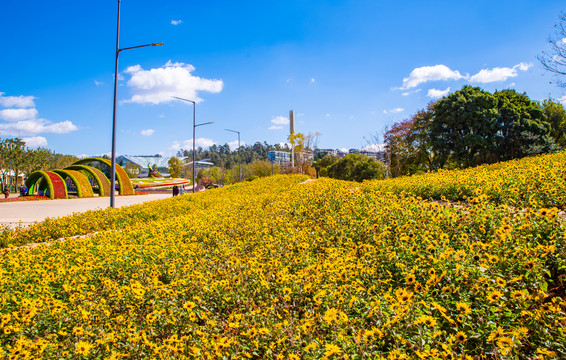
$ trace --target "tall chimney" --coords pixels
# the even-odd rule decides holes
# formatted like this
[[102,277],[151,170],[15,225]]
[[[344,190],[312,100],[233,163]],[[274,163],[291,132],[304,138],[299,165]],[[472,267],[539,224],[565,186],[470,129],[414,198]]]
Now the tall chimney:
[[294,110],[290,110],[289,112],[290,128],[290,132],[291,134],[295,132],[295,125],[294,114]]

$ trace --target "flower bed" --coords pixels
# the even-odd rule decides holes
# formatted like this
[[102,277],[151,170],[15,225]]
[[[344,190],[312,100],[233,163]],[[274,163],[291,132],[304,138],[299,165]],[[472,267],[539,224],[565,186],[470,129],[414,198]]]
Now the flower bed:
[[150,184],[137,183],[133,186],[138,186],[138,188],[142,189],[149,188],[170,187],[177,185],[177,186],[190,184],[192,182],[189,180],[180,180],[182,181],[162,182],[154,182]]
[[49,239],[98,232],[90,237],[68,239],[29,251],[20,249],[2,251],[0,294],[0,358],[24,353],[33,358],[195,358],[382,359],[453,358],[536,359],[566,358],[566,307],[564,282],[566,263],[566,227],[556,208],[514,210],[491,203],[488,199],[462,207],[423,200],[409,194],[398,194],[355,183],[324,179],[300,185],[307,177],[294,175],[264,178],[186,197],[177,197],[124,208],[96,211],[60,219],[52,219],[31,227],[2,233],[2,238],[12,244],[33,239]]
[[0,198],[0,202],[12,202],[27,201],[46,200],[50,200],[50,198],[48,197],[36,195],[31,195],[29,196],[22,196],[6,198],[2,197]]
[[[411,196],[397,195],[341,181],[323,179],[303,185],[301,176],[276,176],[187,197],[178,197],[125,208],[92,212],[36,225],[43,232],[59,236],[98,231],[95,236],[59,242],[30,251],[19,250],[3,252],[0,319],[4,334],[0,336],[0,357],[23,351],[35,358],[85,357],[242,358],[457,358],[468,357],[518,358],[566,358],[564,327],[566,307],[564,299],[565,227],[554,208],[516,212],[484,202],[464,208],[423,201]],[[35,291],[21,292],[22,284]]]

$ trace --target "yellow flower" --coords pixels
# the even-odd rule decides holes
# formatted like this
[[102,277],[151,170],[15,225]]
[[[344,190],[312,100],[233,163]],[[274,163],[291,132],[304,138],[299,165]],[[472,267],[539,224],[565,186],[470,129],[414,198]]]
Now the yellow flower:
[[471,309],[467,303],[461,302],[457,304],[457,311],[461,312],[468,315],[472,313]]
[[405,277],[405,280],[408,285],[409,283],[409,285],[414,283],[416,279],[417,278],[413,275],[415,274],[410,274]]
[[429,327],[434,327],[437,323],[437,322],[434,318],[430,316],[424,315],[425,316],[421,316],[415,323],[416,324],[423,324]]
[[487,339],[487,341],[494,341],[504,336],[505,334],[505,333],[502,327],[497,327],[497,329],[491,333]]
[[343,351],[337,345],[331,344],[325,344],[325,354],[324,352],[325,357],[329,358],[331,356],[335,354],[339,354]]
[[461,331],[457,333],[455,337],[456,337],[456,341],[460,343],[465,343],[467,340],[467,335]]
[[75,344],[75,350],[77,354],[84,356],[88,355],[89,351],[92,349],[93,345],[87,342],[83,341],[79,341],[79,342]]
[[488,301],[492,303],[498,301],[500,297],[504,296],[502,295],[504,294],[497,290],[496,290],[492,292],[488,295]]

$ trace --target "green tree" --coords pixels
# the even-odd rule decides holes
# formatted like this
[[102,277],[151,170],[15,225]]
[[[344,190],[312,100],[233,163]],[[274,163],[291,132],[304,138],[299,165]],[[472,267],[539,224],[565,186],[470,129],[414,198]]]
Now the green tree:
[[184,165],[180,159],[176,157],[171,157],[168,162],[168,166],[167,169],[169,173],[171,178],[178,178],[184,171]]
[[[79,160],[79,158],[73,155],[53,154],[53,155],[50,160],[49,168],[52,169],[62,169],[70,165]],[[106,165],[100,165],[102,166],[101,170],[107,168],[105,167],[109,167]]]
[[53,156],[53,152],[51,150],[44,148],[40,147],[36,149],[27,149],[24,156],[25,158],[23,166],[23,172],[27,178],[31,173],[41,170],[46,170],[49,166],[51,157]]
[[4,147],[4,151],[5,161],[8,165],[8,172],[13,171],[13,180],[8,181],[12,185],[12,190],[14,190],[17,183],[17,180],[21,170],[24,168],[25,160],[25,152],[26,150],[25,143],[22,139],[18,138],[13,138],[11,139],[6,139]]
[[345,157],[338,160],[328,168],[328,176],[336,179],[360,182],[364,180],[375,179],[381,179],[385,178],[386,170],[384,165],[380,162],[378,162],[366,156],[358,154],[347,154]]
[[326,155],[312,163],[317,172],[319,176],[327,177],[328,175],[328,168],[338,161],[337,157],[333,155],[328,154]]
[[531,101],[527,95],[518,93],[514,90],[509,89],[495,92],[494,95],[497,100],[498,120],[498,132],[496,135],[496,140],[498,148],[497,155],[497,160],[503,161],[546,152],[554,150],[554,143],[550,135],[551,129],[551,125],[547,122],[543,110],[538,102]]
[[430,123],[430,137],[432,149],[435,154],[435,161],[439,167],[466,167],[483,163],[496,161],[497,144],[496,137],[499,130],[498,119],[497,98],[492,94],[477,87],[465,86],[461,89],[437,101],[433,107],[434,115]]
[[566,110],[562,104],[551,99],[543,100],[542,107],[543,112],[546,117],[546,121],[550,124],[551,128],[550,136],[552,137],[555,143],[563,149],[566,148]]
[[278,164],[272,164],[271,162],[264,160],[255,160],[249,165],[248,169],[249,173],[249,176],[254,177],[264,177],[272,175],[272,168],[274,174],[280,174],[280,168]]

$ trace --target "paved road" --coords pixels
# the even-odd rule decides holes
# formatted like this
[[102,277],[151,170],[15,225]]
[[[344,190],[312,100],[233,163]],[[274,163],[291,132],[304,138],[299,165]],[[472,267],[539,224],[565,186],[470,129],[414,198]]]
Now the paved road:
[[[75,212],[84,212],[90,210],[103,209],[109,206],[110,197],[95,197],[93,198],[83,198],[35,201],[7,202],[0,202],[0,225],[18,226],[18,224],[27,225],[41,221],[48,217],[54,218],[69,215]],[[115,203],[116,207],[120,207],[160,199],[170,198],[171,194],[149,194],[147,195],[125,196],[115,196]],[[17,196],[13,194],[10,196]]]

